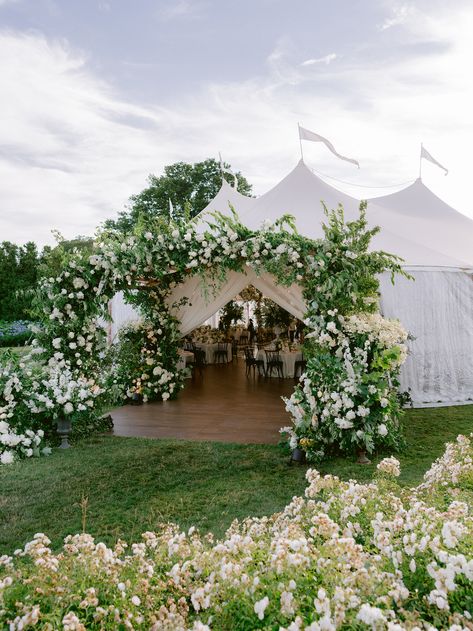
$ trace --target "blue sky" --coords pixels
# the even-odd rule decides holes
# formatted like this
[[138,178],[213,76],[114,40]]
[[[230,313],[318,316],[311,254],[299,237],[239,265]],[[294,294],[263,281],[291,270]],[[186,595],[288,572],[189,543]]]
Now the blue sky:
[[97,224],[123,207],[129,195],[144,187],[148,173],[159,174],[163,166],[178,160],[193,161],[223,153],[224,158],[248,176],[258,194],[270,188],[294,166],[299,157],[297,122],[330,139],[339,152],[360,160],[361,170],[338,160],[318,144],[305,147],[306,163],[318,170],[359,186],[342,188],[361,197],[385,193],[387,189],[367,189],[363,185],[390,185],[416,178],[420,142],[451,171],[447,178],[431,164],[424,167],[424,182],[457,209],[473,216],[469,190],[469,155],[473,140],[471,117],[473,101],[472,57],[473,7],[468,1],[453,2],[336,0],[329,3],[312,0],[260,0],[233,2],[210,0],[81,0],[0,0],[0,225],[0,240],[52,242],[51,229],[59,229],[66,237],[92,233]]

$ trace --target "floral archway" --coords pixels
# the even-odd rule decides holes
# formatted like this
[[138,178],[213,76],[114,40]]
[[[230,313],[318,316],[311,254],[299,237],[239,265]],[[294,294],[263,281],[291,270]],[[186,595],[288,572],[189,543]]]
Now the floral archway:
[[[282,287],[300,284],[307,308],[305,323],[310,332],[306,339],[307,370],[286,406],[295,421],[288,431],[291,447],[300,446],[311,460],[321,459],[333,445],[348,452],[360,447],[370,452],[382,445],[396,446],[400,439],[397,375],[405,354],[405,333],[399,323],[385,320],[378,313],[378,275],[383,272],[403,273],[398,257],[382,252],[369,252],[370,239],[378,230],[368,228],[362,203],[359,220],[345,223],[342,208],[326,213],[325,239],[311,240],[299,234],[290,215],[272,223],[265,223],[258,232],[250,230],[241,223],[236,215],[212,214],[205,225],[192,222],[147,226],[126,237],[113,232],[104,232],[99,235],[93,255],[74,252],[60,276],[48,279],[42,286],[40,301],[45,323],[34,341],[35,351],[46,368],[58,375],[67,373],[74,382],[89,383],[90,397],[80,396],[80,402],[70,399],[58,409],[74,418],[91,412],[103,393],[113,391],[123,397],[139,384],[146,400],[174,398],[183,386],[183,373],[178,367],[180,330],[176,312],[177,305],[170,300],[173,290],[193,274],[205,279],[206,292],[217,292],[230,271],[243,272],[248,269],[258,275],[268,273]],[[107,304],[118,290],[143,313],[143,324],[135,328],[123,346],[107,348],[105,330],[97,324],[99,317],[108,317]],[[36,397],[33,408],[44,411]]]

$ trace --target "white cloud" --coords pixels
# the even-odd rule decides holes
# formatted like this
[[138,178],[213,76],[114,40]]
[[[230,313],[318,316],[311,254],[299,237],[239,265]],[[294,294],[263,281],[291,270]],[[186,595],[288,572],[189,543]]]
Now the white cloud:
[[158,9],[158,16],[165,20],[169,20],[193,17],[197,17],[201,12],[203,6],[202,3],[197,0],[168,0],[163,6]]
[[309,66],[317,64],[324,64],[328,65],[338,57],[336,53],[331,53],[319,58],[311,58],[306,60],[301,63],[302,66]]
[[386,18],[380,26],[380,30],[386,30],[396,26],[399,26],[405,24],[411,18],[415,15],[415,11],[414,7],[408,4],[403,4],[394,7],[391,16]]
[[[473,125],[470,105],[473,100],[473,80],[468,70],[473,53],[473,9],[451,14],[446,9],[410,20],[402,37],[408,42],[434,42],[443,45],[427,54],[424,50],[384,60],[373,52],[368,61],[350,59],[346,53],[338,64],[330,64],[320,76],[291,61],[290,44],[279,44],[270,56],[268,73],[243,82],[210,84],[170,107],[144,107],[120,99],[112,89],[88,69],[86,57],[61,42],[52,42],[36,35],[0,34],[0,54],[4,68],[0,89],[2,116],[0,120],[0,239],[50,241],[50,228],[58,228],[67,237],[92,233],[99,222],[122,208],[129,195],[142,189],[149,172],[159,173],[164,165],[178,160],[195,161],[223,152],[224,157],[254,182],[256,193],[262,193],[284,176],[299,159],[297,121],[330,139],[340,152],[360,160],[361,171],[333,157],[320,143],[306,143],[305,160],[320,171],[362,185],[368,183],[383,185],[416,178],[420,141],[450,172],[447,178],[433,165],[424,165],[424,180],[442,198],[473,217],[470,189],[470,148],[473,144]],[[373,196],[373,190],[344,188],[361,196]]]

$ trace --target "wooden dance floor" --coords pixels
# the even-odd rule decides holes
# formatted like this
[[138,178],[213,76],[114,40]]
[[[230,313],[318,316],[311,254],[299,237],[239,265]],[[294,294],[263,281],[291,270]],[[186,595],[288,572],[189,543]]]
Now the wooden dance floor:
[[167,438],[244,443],[277,443],[280,437],[279,428],[290,424],[290,418],[280,397],[292,394],[295,382],[291,379],[285,379],[245,376],[244,360],[240,358],[228,364],[206,366],[201,377],[198,373],[194,379],[187,379],[185,387],[174,401],[155,402],[138,406],[126,405],[111,412],[114,423],[114,435],[121,436]]

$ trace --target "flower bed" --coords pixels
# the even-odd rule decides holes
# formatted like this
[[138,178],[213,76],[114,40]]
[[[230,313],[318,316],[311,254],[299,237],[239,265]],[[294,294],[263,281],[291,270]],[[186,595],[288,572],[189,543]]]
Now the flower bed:
[[21,346],[25,345],[32,337],[31,323],[30,322],[19,320],[21,321],[8,322],[0,321],[0,347]]
[[423,483],[416,488],[402,491],[396,483],[400,463],[392,457],[379,463],[377,477],[371,484],[344,482],[333,476],[322,476],[315,470],[307,471],[308,486],[304,497],[295,498],[281,513],[232,525],[222,541],[215,542],[211,535],[202,536],[193,528],[183,533],[174,525],[165,525],[157,532],[146,532],[139,543],[118,542],[112,550],[85,533],[66,537],[62,553],[52,554],[47,536],[41,533],[12,556],[0,557],[0,622],[12,631],[31,627],[80,631],[84,629],[224,630],[278,629],[282,631],[346,629],[385,629],[393,631],[443,628],[455,631],[473,628],[473,447],[471,439],[459,436],[425,475]]

